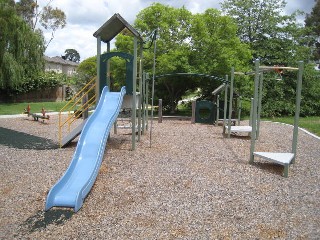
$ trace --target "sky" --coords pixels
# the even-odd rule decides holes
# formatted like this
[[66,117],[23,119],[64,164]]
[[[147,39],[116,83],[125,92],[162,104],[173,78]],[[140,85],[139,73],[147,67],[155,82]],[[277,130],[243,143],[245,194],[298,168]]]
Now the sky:
[[[210,8],[215,8],[220,9],[220,0],[162,0],[158,1],[144,0],[76,0],[53,0],[51,4],[52,7],[57,7],[66,13],[66,27],[62,29],[58,29],[55,34],[54,38],[46,50],[45,54],[50,57],[59,56],[64,55],[65,49],[74,49],[78,51],[80,55],[81,61],[89,57],[96,55],[97,43],[93,33],[101,27],[113,14],[118,13],[127,21],[132,25],[136,16],[140,11],[149,6],[154,2],[157,2],[175,7],[180,7],[184,6],[193,13],[201,13]],[[287,0],[288,3],[285,9],[285,14],[290,14],[296,10],[301,10],[309,14],[315,4],[315,0]],[[51,32],[44,31],[45,39],[49,40],[51,36]],[[40,7],[47,2],[44,0],[38,0]],[[102,51],[106,51],[106,44],[102,43]],[[304,16],[300,20],[304,21]]]

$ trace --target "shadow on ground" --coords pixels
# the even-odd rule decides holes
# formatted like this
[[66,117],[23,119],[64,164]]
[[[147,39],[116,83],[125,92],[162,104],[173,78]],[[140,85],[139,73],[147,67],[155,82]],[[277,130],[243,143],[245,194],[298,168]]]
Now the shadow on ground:
[[283,176],[283,171],[284,167],[281,165],[273,163],[261,162],[256,162],[256,161],[252,164],[255,166],[263,170],[270,172],[270,173],[278,175]]
[[1,127],[0,128],[0,145],[4,145],[9,147],[21,149],[34,149],[38,150],[55,149],[59,147],[58,144],[53,141],[52,140],[36,136],[21,132]]
[[58,225],[64,224],[63,223],[68,220],[72,217],[74,213],[72,210],[60,209],[54,209],[56,210],[51,210],[46,212],[41,210],[38,211],[35,215],[30,217],[20,225],[22,232],[27,232],[31,233],[36,231],[40,231],[46,228],[46,227],[51,224]]

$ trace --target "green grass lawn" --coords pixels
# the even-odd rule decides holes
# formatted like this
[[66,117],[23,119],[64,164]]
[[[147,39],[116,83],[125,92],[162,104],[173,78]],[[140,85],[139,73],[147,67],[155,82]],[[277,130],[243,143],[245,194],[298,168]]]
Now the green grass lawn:
[[[299,127],[303,128],[317,135],[318,136],[320,136],[320,117],[316,116],[318,117],[300,117],[299,122]],[[261,120],[267,120],[275,122],[280,122],[289,124],[293,125],[294,123],[294,117],[281,117],[277,118],[265,118]]]
[[[28,104],[30,104],[32,114],[33,113],[37,112],[40,113],[43,106],[47,112],[53,111],[56,112],[60,110],[67,102],[36,102],[34,103],[0,103],[0,115],[4,115],[19,114],[23,113]],[[301,117],[299,121],[299,127],[303,128],[319,136],[320,136],[320,116],[315,117]],[[278,118],[265,118],[261,120],[267,120],[277,122],[281,122],[293,125],[294,117],[282,117]],[[187,108],[182,108],[178,111],[177,115],[191,116],[191,111]]]
[[0,103],[0,115],[8,115],[19,114],[23,113],[25,108],[27,108],[28,104],[30,104],[30,112],[35,113],[40,113],[43,106],[47,112],[53,111],[55,112],[60,110],[66,103],[67,102],[35,102],[33,103]]

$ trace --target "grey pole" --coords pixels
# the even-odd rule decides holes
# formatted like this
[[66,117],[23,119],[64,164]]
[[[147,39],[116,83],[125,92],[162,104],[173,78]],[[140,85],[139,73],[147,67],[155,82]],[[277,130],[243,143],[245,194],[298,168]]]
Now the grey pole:
[[254,156],[253,153],[255,149],[256,132],[257,122],[257,114],[258,96],[259,78],[259,59],[255,60],[255,71],[254,90],[253,108],[252,115],[252,124],[251,141],[250,154],[250,158],[249,163],[252,164],[254,160]]
[[230,88],[229,105],[229,112],[228,129],[228,138],[230,138],[231,132],[231,125],[232,109],[233,94],[234,76],[234,67],[232,67],[231,70],[231,81]]
[[253,112],[253,107],[254,103],[252,102],[254,102],[254,98],[251,98],[250,105],[250,111],[249,122],[249,126],[252,126],[252,122]]
[[136,148],[136,86],[137,68],[137,39],[138,38],[134,37],[134,53],[133,72],[133,80],[132,78],[133,84],[133,89],[132,108],[132,117],[131,115],[132,123],[132,150],[135,150]]
[[296,154],[298,135],[298,131],[299,119],[300,111],[301,95],[302,83],[303,67],[304,69],[303,61],[299,61],[299,69],[297,82],[296,95],[296,107],[294,123],[293,139],[292,144],[292,152],[294,155],[294,159],[293,157],[292,163],[295,163]]
[[146,124],[146,110],[145,112],[146,106],[146,79],[145,81],[146,75],[144,71],[142,74],[142,88],[143,86],[142,90],[143,94],[142,95],[142,134],[144,134],[146,129],[145,122]]
[[149,81],[150,81],[149,77],[149,73],[146,73],[146,130],[150,129],[149,128]]
[[154,103],[154,91],[155,75],[156,59],[156,49],[157,47],[156,42],[156,38],[155,36],[154,45],[154,54],[153,65],[153,69],[152,86],[152,98],[151,102],[152,100],[151,106],[152,104],[151,109],[151,117],[150,134],[150,149],[152,145],[152,136],[153,120]]
[[227,83],[225,87],[225,91],[224,104],[224,113],[223,128],[223,133],[225,133],[226,120],[227,104],[228,88],[229,84],[228,83],[228,75],[225,76],[226,80],[226,84]]
[[257,120],[257,124],[256,139],[259,139],[260,123],[260,119],[262,104],[262,96],[263,90],[262,92],[263,86],[263,72],[260,73],[259,89],[258,106]]
[[142,106],[143,97],[142,86],[142,58],[141,60],[142,53],[140,48],[140,56],[139,73],[139,97],[138,102],[139,100],[138,109],[138,141],[140,141],[141,137],[141,124]]

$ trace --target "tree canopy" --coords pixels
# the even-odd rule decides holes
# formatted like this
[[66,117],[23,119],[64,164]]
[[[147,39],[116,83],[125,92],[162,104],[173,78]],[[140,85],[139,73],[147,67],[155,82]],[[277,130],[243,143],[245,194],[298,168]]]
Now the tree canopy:
[[80,55],[77,50],[73,49],[66,49],[64,53],[65,53],[64,58],[67,60],[75,62],[80,62]]
[[[43,55],[44,53],[44,40],[41,34],[37,31],[32,31],[31,27],[18,15],[15,9],[14,1],[8,0],[0,0],[0,23],[1,27],[0,48],[0,88],[8,91],[17,89],[23,82],[36,77],[39,73],[43,71],[44,65]],[[15,32],[11,30],[15,28]]]
[[32,29],[34,31],[39,31],[39,28],[37,28],[38,22],[45,30],[51,30],[51,38],[46,41],[46,49],[54,38],[55,32],[60,28],[64,28],[66,24],[66,16],[64,12],[60,9],[50,6],[52,0],[47,2],[45,6],[41,8],[38,3],[38,0],[21,0],[16,3],[17,14],[18,13]]
[[312,48],[313,55],[313,59],[318,62],[318,68],[320,69],[320,20],[320,0],[315,0],[315,5],[312,10],[311,13],[306,15],[305,24],[305,26],[309,28],[309,33],[311,36],[311,40],[309,44],[313,49]]
[[285,0],[224,0],[220,5],[225,13],[233,18],[238,25],[238,35],[242,42],[250,43],[250,47],[253,52],[254,58],[260,58],[263,63],[271,65],[278,64],[284,64],[286,65],[296,63],[297,60],[308,60],[309,53],[306,44],[305,33],[303,27],[296,23],[296,18],[301,12],[297,11],[290,15],[284,15],[284,8],[286,4]]
[[[263,64],[270,65],[297,66],[297,61],[303,60],[306,64],[305,76],[303,80],[303,94],[308,97],[303,97],[301,113],[304,115],[313,114],[319,114],[319,108],[316,99],[320,97],[320,90],[313,89],[317,84],[315,81],[317,73],[311,70],[307,64],[310,62],[310,48],[308,45],[314,45],[316,38],[314,32],[318,15],[307,14],[306,24],[310,25],[309,29],[297,23],[296,18],[301,12],[297,11],[290,15],[284,15],[284,8],[287,3],[283,0],[224,0],[221,5],[224,12],[233,18],[238,25],[238,35],[242,42],[249,44],[255,58],[259,58]],[[263,116],[270,116],[290,115],[294,114],[294,99],[296,86],[295,81],[296,77],[295,73],[289,73],[285,71],[283,74],[283,81],[275,81],[275,74],[265,74],[263,102]],[[242,94],[248,97],[252,94],[252,87],[248,88],[250,82],[245,81],[245,85],[239,86],[236,82],[237,89],[243,89]],[[316,13],[316,6],[311,13]]]
[[[248,46],[240,41],[236,34],[237,27],[229,16],[223,16],[218,10],[212,9],[208,9],[204,14],[193,14],[185,8],[175,8],[158,3],[154,3],[149,7],[142,10],[137,16],[134,26],[142,35],[147,36],[156,28],[158,33],[157,40],[157,74],[184,72],[189,73],[205,73],[211,75],[223,76],[229,72],[229,67],[235,64],[240,68],[244,68],[248,65],[251,55]],[[164,99],[163,105],[169,107],[171,112],[175,112],[178,102],[187,90],[194,90],[200,87],[204,90],[203,95],[208,96],[216,85],[222,84],[206,78],[184,77],[175,77],[160,78],[156,83],[157,97]],[[144,52],[145,65],[146,70],[151,72],[153,55],[153,49],[149,49]]]
[[[157,29],[156,75],[184,72],[189,73],[202,73],[210,75],[215,75],[221,78],[230,73],[231,67],[235,67],[236,71],[248,71],[253,68],[253,59],[260,58],[263,64],[271,65],[297,66],[297,61],[302,59],[306,63],[310,62],[310,50],[318,36],[315,31],[319,29],[311,26],[317,26],[317,10],[316,6],[306,20],[306,28],[296,22],[296,17],[302,13],[296,12],[290,15],[284,15],[285,1],[269,0],[225,0],[222,4],[223,13],[216,9],[208,9],[203,13],[193,14],[185,8],[177,8],[155,3],[139,12],[133,25],[146,40]],[[162,98],[164,106],[172,112],[176,110],[178,102],[186,92],[201,89],[202,98],[211,99],[211,92],[222,83],[208,78],[189,76],[173,75],[160,78],[156,80],[156,94],[155,99]],[[294,112],[295,73],[284,72],[282,82],[274,81],[275,73],[265,74],[265,82],[263,102],[263,114],[267,116],[290,115]],[[306,64],[305,76],[303,80],[303,97],[301,113],[305,115],[312,114],[319,114],[319,103],[320,92],[317,81],[319,75],[311,66]],[[121,59],[115,58],[111,60],[111,80],[113,87],[117,88],[123,84],[124,74],[124,63]],[[253,93],[253,81],[249,76],[237,77],[235,84],[236,91],[245,97],[251,98]],[[116,39],[114,51],[133,53],[132,37],[129,31],[124,31]],[[149,48],[151,41],[144,43],[143,69],[152,74],[153,56],[153,47]],[[93,62],[89,61],[82,68],[93,74]]]

